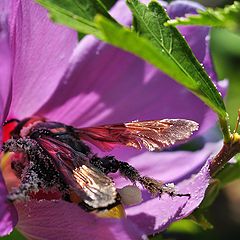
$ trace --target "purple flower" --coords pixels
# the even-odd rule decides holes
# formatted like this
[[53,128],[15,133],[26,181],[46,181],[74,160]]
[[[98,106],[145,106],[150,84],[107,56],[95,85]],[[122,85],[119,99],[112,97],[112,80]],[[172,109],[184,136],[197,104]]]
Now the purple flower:
[[[164,74],[145,62],[134,56],[99,41],[91,36],[87,36],[78,43],[76,33],[64,27],[51,23],[47,16],[47,12],[32,1],[10,0],[0,1],[0,104],[1,122],[14,117],[20,119],[34,115],[41,116],[78,127],[139,120],[170,118],[182,118],[196,120],[200,125],[200,133],[204,132],[216,123],[216,118],[212,111],[191,93]],[[126,208],[127,218],[117,219],[104,219],[85,212],[77,206],[60,200],[52,201],[44,200],[40,201],[32,200],[25,203],[15,203],[18,215],[18,224],[16,211],[13,205],[6,202],[7,190],[5,184],[9,185],[9,179],[5,176],[5,182],[0,174],[0,236],[10,233],[15,225],[25,235],[31,239],[114,239],[140,239],[149,234],[163,230],[172,222],[189,215],[201,202],[208,184],[209,176],[207,158],[215,148],[215,144],[207,144],[202,150],[195,152],[178,151],[157,153],[122,148],[110,152],[119,159],[128,162],[139,170],[142,175],[150,176],[163,181],[176,183],[179,192],[191,194],[191,198],[183,197],[171,197],[163,195],[161,199],[152,199],[148,193],[143,190],[143,202],[139,205]],[[184,35],[198,58],[204,65],[209,74],[216,80],[208,48],[208,37],[209,29],[205,27],[181,27],[181,31]],[[173,17],[195,12],[199,5],[188,1],[176,1],[167,6],[168,14]],[[118,1],[111,12],[122,24],[129,24],[131,20],[131,14],[126,8],[124,1]],[[118,188],[130,184],[116,174],[113,178]],[[224,91],[226,83],[217,84],[219,90]]]

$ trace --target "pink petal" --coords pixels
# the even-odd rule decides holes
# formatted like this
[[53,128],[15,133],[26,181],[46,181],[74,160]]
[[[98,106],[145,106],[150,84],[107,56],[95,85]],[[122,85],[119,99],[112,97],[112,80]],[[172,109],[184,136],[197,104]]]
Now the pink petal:
[[183,218],[189,215],[193,210],[199,206],[204,197],[205,191],[208,186],[210,177],[208,168],[209,164],[207,162],[202,168],[200,172],[194,176],[189,179],[184,181],[177,185],[178,192],[183,193],[190,193],[192,198],[184,197],[172,197],[165,195],[162,196],[161,199],[156,199],[158,198],[148,200],[141,204],[141,206],[137,206],[127,209],[128,218],[132,221],[141,229],[147,234],[152,234],[152,233],[161,231],[165,229],[173,222]]
[[77,42],[77,33],[64,27],[57,25],[51,22],[47,15],[47,11],[41,7],[32,0],[27,1],[21,0],[11,0],[12,6],[10,18],[9,20],[11,32],[11,45],[14,56],[13,57],[13,96],[10,116],[13,116],[21,118],[29,116],[33,114],[47,101],[58,85],[59,81],[63,74],[68,63],[69,58]]
[[[11,68],[10,63],[10,50],[8,44],[8,37],[7,20],[8,6],[8,2],[4,0],[0,1],[0,126],[5,119],[6,114],[8,110],[7,106],[9,102],[10,80],[10,72]],[[7,202],[7,194],[8,194],[2,175],[0,170],[0,237],[9,234],[13,229],[17,222],[17,214],[16,210],[13,205]],[[0,129],[0,149],[2,145],[2,126]],[[0,164],[1,166],[1,161]]]
[[104,219],[95,217],[94,215],[86,212],[76,205],[62,201],[43,201],[39,202],[31,201],[24,204],[17,204],[17,207],[19,215],[19,222],[17,226],[22,233],[28,238],[37,240],[43,239],[54,240],[59,239],[64,240],[75,239],[77,240],[84,239],[113,240],[117,239],[121,240],[142,239],[143,233],[132,223],[126,219],[119,220],[115,219]]
[[[58,88],[52,97],[38,113],[46,116],[51,119],[60,121],[77,126],[88,126],[100,124],[123,122],[135,120],[170,118],[182,118],[191,119],[196,121],[201,125],[200,133],[211,127],[215,123],[216,119],[215,115],[200,100],[187,90],[165,75],[150,65],[130,54],[103,43],[90,36],[86,36],[79,44],[71,58],[69,66]],[[201,52],[200,61],[206,53],[206,39],[208,32],[207,28],[194,27],[196,34],[194,35],[186,31],[190,42],[193,46],[195,50]],[[112,10],[121,9],[122,13],[124,5],[122,1]],[[131,16],[126,16],[125,24],[131,20]]]
[[0,3],[0,121],[4,121],[8,112],[10,103],[11,95],[10,97],[11,79],[11,55],[10,51],[8,31],[7,16],[9,9],[9,5],[8,1],[4,0],[1,0]]
[[[167,196],[163,195],[161,199],[156,198],[152,199],[150,195],[147,191],[143,190],[143,202],[139,205],[127,208],[127,217],[131,220],[141,229],[147,234],[151,234],[155,232],[161,231],[168,227],[169,224],[175,221],[185,217],[191,213],[200,203],[204,197],[204,193],[208,185],[209,176],[208,167],[208,161],[206,164],[206,159],[213,155],[221,148],[222,142],[220,142],[206,144],[203,149],[194,152],[184,151],[179,151],[156,153],[151,153],[145,152],[138,156],[130,158],[128,162],[137,169],[138,169],[142,176],[149,176],[167,183],[173,183],[177,184],[177,192],[182,194],[191,193],[191,198],[189,199],[185,197],[177,197],[171,198]],[[113,174],[112,176],[117,186],[120,188],[131,183],[119,175]],[[117,156],[117,155],[127,159],[129,153],[120,152],[120,154],[116,151],[113,155]],[[195,177],[191,176],[196,173]]]
[[2,177],[1,171],[0,173],[0,236],[4,236],[10,233],[16,225],[17,224],[18,216],[15,207],[11,204],[7,202],[7,195],[8,193]]
[[72,67],[67,73],[65,78],[51,99],[38,113],[45,115],[52,119],[64,122],[78,126],[89,126],[97,124],[120,122],[136,120],[170,118],[184,118],[196,120],[204,129],[203,123],[205,114],[208,112],[208,108],[189,92],[171,79],[146,63],[130,54],[99,42],[90,37],[86,37],[81,43],[76,50],[71,62]]
[[131,16],[131,12],[129,8],[126,8],[126,1],[124,0],[118,0],[116,4],[114,5],[110,11],[110,13],[120,24],[125,25],[129,25],[131,22],[132,17]]
[[[138,156],[137,151],[129,150],[124,151],[116,150],[110,153],[118,158],[116,159],[127,161],[134,167],[144,176],[149,176],[167,183],[169,182],[173,182],[176,184],[189,177],[194,173],[198,172],[205,163],[209,156],[214,154],[218,150],[220,149],[222,143],[219,142],[215,143],[209,143],[205,144],[204,148],[194,152],[188,151],[183,151],[149,152],[142,152]],[[113,174],[114,181],[119,188],[131,183],[119,175]]]

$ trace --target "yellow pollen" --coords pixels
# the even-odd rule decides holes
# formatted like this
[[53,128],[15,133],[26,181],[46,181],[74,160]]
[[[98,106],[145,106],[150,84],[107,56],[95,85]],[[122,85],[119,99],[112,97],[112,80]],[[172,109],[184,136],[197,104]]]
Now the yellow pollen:
[[108,210],[98,211],[99,212],[94,212],[95,215],[102,218],[113,218],[120,219],[126,217],[125,211],[123,206],[121,205],[123,204],[118,204],[118,205]]
[[9,159],[10,161],[11,156],[15,153],[8,152],[6,153],[1,153],[0,156],[0,160],[1,158],[0,163],[0,167],[2,171],[2,173],[7,165]]

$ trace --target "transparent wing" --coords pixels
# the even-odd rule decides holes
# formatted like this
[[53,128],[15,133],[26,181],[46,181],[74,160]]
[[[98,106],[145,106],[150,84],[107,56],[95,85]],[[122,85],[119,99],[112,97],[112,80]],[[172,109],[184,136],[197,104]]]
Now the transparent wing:
[[159,150],[166,148],[178,142],[183,141],[189,138],[193,132],[198,129],[198,124],[194,121],[182,119],[162,119],[164,120],[143,121],[139,122],[137,121],[119,124],[105,125],[96,127],[92,127],[76,129],[76,131],[81,139],[88,141],[98,147],[104,151],[110,151],[117,146],[122,145],[128,146],[140,149],[144,146],[150,151]]
[[50,156],[56,168],[64,179],[67,184],[77,193],[82,200],[90,206],[94,208],[99,208],[106,207],[116,201],[116,197],[117,193],[112,180],[103,173],[94,167],[89,165],[85,155],[77,152],[68,145],[48,136],[43,136],[37,140],[42,147]]

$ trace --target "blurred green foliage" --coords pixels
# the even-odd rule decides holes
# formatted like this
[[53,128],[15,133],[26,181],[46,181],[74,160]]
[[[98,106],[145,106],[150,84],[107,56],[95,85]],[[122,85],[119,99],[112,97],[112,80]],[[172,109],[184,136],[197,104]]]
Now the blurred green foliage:
[[117,0],[102,0],[102,1],[107,8],[108,9],[112,8],[110,7],[113,6],[116,1],[117,3]]
[[177,17],[173,19],[168,20],[166,24],[167,26],[172,25],[172,26],[189,25],[194,25],[207,26],[225,28],[231,31],[238,33],[240,32],[240,21],[239,23],[240,15],[240,2],[235,1],[233,4],[225,6],[224,8],[206,8],[203,10],[197,10],[198,14],[187,14],[187,16],[181,17]]
[[1,240],[25,240],[26,238],[22,235],[21,234],[21,233],[16,230],[15,230],[9,235],[4,237],[0,237]]
[[217,72],[220,80],[225,78],[229,80],[229,87],[226,99],[227,110],[229,114],[230,122],[232,129],[235,127],[237,115],[237,111],[240,106],[240,35],[237,35],[226,30],[220,29],[214,29],[212,32],[212,36],[211,47],[214,61]]

